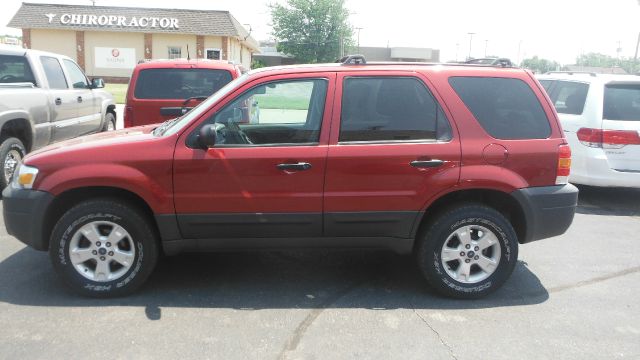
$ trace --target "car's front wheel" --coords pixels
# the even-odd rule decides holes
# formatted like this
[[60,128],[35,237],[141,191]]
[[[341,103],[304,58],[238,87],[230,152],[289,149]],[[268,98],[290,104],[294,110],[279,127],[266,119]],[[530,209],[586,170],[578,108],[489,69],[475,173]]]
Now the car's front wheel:
[[146,216],[135,208],[124,202],[108,199],[97,199],[83,202],[68,210],[55,225],[50,240],[49,252],[54,268],[71,289],[83,295],[95,297],[111,297],[129,294],[137,289],[151,273],[155,266],[158,256],[157,236]]
[[440,293],[447,296],[464,299],[470,299],[482,297],[496,290],[508,279],[516,264],[518,249],[517,236],[510,222],[500,213],[494,209],[480,204],[470,204],[459,206],[443,213],[434,221],[428,230],[417,239],[416,257],[420,268],[427,281]]

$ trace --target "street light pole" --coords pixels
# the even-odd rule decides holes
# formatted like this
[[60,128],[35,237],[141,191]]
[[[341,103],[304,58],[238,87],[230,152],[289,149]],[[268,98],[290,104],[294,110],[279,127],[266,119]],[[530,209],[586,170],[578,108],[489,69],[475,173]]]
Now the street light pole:
[[473,36],[476,33],[470,32],[467,34],[470,36],[469,43],[469,51],[468,55],[467,60],[469,60],[471,59],[472,41]]
[[357,27],[355,28],[358,32],[357,38],[358,54],[360,53],[360,31],[364,28],[360,27]]
[[485,44],[484,55],[485,59],[487,57],[487,53],[488,43],[489,40],[487,40],[489,39],[485,40]]

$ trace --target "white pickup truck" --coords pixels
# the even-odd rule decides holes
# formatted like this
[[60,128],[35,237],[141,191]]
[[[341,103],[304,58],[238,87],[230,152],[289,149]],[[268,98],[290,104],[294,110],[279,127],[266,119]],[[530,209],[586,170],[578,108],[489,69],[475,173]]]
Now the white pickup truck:
[[103,90],[104,82],[99,78],[89,81],[79,66],[71,59],[65,56],[41,51],[25,50],[15,46],[0,46],[0,164],[2,168],[0,175],[0,189],[8,185],[17,165],[26,153],[55,142],[72,138],[87,134],[115,129],[116,119],[115,106],[112,95]]

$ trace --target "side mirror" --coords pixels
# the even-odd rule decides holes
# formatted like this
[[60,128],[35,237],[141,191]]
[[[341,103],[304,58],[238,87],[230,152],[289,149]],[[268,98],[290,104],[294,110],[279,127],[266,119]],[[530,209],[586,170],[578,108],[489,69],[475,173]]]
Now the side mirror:
[[211,148],[215,146],[217,133],[217,128],[215,124],[207,124],[202,127],[199,132],[197,141],[199,146],[203,149],[207,149]]
[[101,78],[93,78],[91,82],[91,88],[93,89],[104,88],[104,80]]

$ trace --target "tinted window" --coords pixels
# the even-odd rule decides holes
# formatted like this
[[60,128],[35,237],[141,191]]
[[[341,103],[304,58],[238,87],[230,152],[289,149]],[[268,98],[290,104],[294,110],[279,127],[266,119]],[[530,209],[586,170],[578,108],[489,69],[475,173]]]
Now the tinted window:
[[35,79],[31,70],[31,68],[26,58],[21,56],[16,56],[0,55],[0,83],[14,83],[29,82],[35,84]]
[[451,77],[449,82],[456,92],[484,129],[494,138],[503,139],[547,138],[551,131],[550,125],[542,107],[534,93],[526,83],[518,79],[506,78],[474,77]]
[[49,84],[49,88],[54,89],[68,89],[68,85],[61,66],[59,62],[56,58],[48,57],[41,57],[41,60],[45,74]]
[[541,80],[539,81],[547,93],[549,93],[550,88],[553,83],[553,81],[551,80]]
[[371,77],[360,78],[345,78],[342,100],[341,125],[339,141],[346,141],[433,140],[437,139],[448,140],[451,132],[447,121],[439,106],[426,87],[418,80],[414,78]]
[[135,87],[135,97],[139,99],[184,99],[196,96],[210,96],[232,80],[231,72],[225,70],[205,69],[192,69],[148,69],[140,71]]
[[88,88],[88,83],[86,78],[84,74],[80,68],[74,62],[65,59],[63,61],[66,69],[72,82],[73,88],[79,89],[83,89]]
[[631,85],[608,85],[605,87],[604,100],[604,109],[603,118],[609,120],[617,120],[640,121],[640,85],[636,84]]
[[306,79],[303,80],[282,81],[259,85],[240,96],[216,114],[210,122],[216,124],[217,136],[216,142],[217,146],[233,145],[248,145],[318,143],[327,89],[327,81],[323,79]]
[[554,87],[549,95],[558,113],[580,115],[583,111],[587,95],[589,88],[589,84],[566,81],[554,81]]

